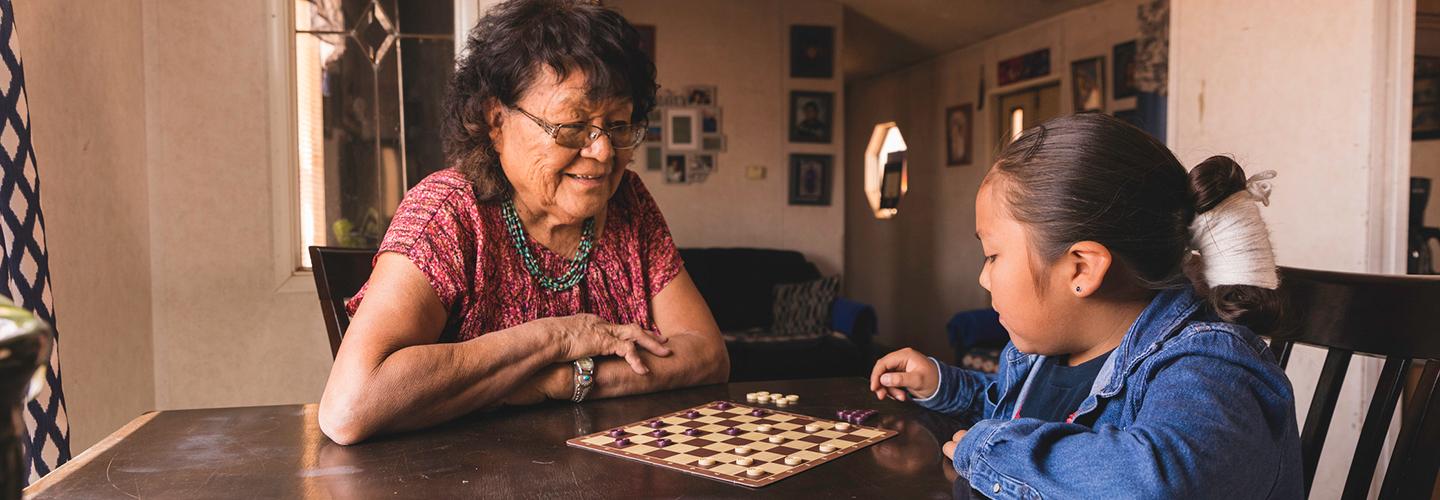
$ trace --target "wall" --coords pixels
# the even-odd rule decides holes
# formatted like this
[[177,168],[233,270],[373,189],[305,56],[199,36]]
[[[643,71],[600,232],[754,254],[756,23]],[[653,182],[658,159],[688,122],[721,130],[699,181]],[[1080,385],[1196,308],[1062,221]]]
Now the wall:
[[149,220],[149,198],[146,180],[145,104],[140,1],[60,2],[21,0],[14,3],[17,31],[25,66],[32,135],[41,183],[57,328],[61,336],[60,355],[73,452],[77,454],[118,427],[154,407]]
[[[912,346],[943,359],[952,358],[943,327],[951,315],[959,311],[989,306],[989,294],[977,284],[983,254],[974,235],[974,198],[996,150],[996,106],[991,102],[975,112],[972,164],[958,167],[945,167],[944,109],[955,104],[976,103],[982,64],[986,69],[987,99],[1016,90],[1061,81],[1061,109],[1072,109],[1069,83],[1070,61],[1104,54],[1107,77],[1111,69],[1111,46],[1137,37],[1136,0],[1111,0],[1059,15],[955,51],[899,71],[847,84],[848,124],[846,130],[846,294],[877,306],[881,323],[878,342],[893,346]],[[864,195],[864,152],[875,124],[896,121],[908,145],[909,190],[895,219],[877,220],[873,215]],[[995,69],[997,61],[1043,48],[1051,50],[1051,76],[996,88]],[[1134,98],[1117,101],[1107,98],[1108,110],[1133,108]]]
[[[634,166],[656,198],[679,246],[736,246],[779,248],[801,251],[827,274],[840,273],[844,260],[843,226],[846,184],[841,174],[845,160],[845,100],[837,55],[834,79],[788,79],[789,24],[812,24],[836,26],[836,53],[843,51],[843,13],[839,4],[820,0],[729,0],[722,2],[687,2],[681,9],[671,0],[614,0],[605,3],[623,13],[632,23],[656,25],[658,80],[662,87],[678,90],[686,85],[716,85],[728,149],[718,156],[719,169],[702,184],[666,184],[661,171],[645,171],[642,155]],[[789,90],[831,91],[837,94],[833,145],[787,143]],[[788,206],[788,155],[792,153],[818,153],[835,155],[831,206]],[[746,180],[744,171],[748,165],[764,165],[768,172],[764,180]]]
[[146,0],[144,7],[146,113],[150,195],[156,406],[160,409],[318,402],[330,366],[330,354],[313,286],[290,291],[276,291],[271,211],[285,202],[272,200],[270,150],[280,145],[270,145],[267,2],[182,2]]
[[[1409,168],[1410,71],[1413,54],[1414,3],[1407,0],[1297,0],[1266,2],[1227,1],[1175,2],[1172,12],[1170,145],[1187,165],[1215,152],[1231,152],[1250,173],[1271,168],[1279,173],[1271,205],[1264,211],[1281,265],[1349,271],[1403,273],[1403,241]],[[1360,359],[1351,364],[1320,463],[1313,497],[1338,498],[1365,408],[1379,371],[1376,359]],[[1297,348],[1288,370],[1297,395],[1298,418],[1304,420],[1323,358],[1317,350]]]

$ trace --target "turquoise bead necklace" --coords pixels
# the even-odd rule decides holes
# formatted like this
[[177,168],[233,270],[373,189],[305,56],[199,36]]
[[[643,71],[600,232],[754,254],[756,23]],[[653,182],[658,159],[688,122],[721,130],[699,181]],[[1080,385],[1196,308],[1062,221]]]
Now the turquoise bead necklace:
[[585,276],[591,251],[593,247],[594,218],[587,219],[583,225],[581,239],[577,252],[566,271],[556,279],[548,276],[541,270],[537,260],[526,241],[526,235],[513,200],[503,202],[502,217],[511,236],[513,245],[520,254],[530,275],[546,290],[556,292],[567,290],[578,284]]

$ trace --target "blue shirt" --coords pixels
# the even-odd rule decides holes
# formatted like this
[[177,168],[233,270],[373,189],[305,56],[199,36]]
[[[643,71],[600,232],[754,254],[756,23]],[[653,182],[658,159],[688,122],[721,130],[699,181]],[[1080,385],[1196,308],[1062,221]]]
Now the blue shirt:
[[1030,384],[1031,392],[1020,399],[1019,416],[1055,422],[1067,421],[1070,415],[1074,414],[1087,397],[1096,377],[1108,359],[1110,352],[1102,355],[1073,367],[1068,365],[1068,356],[1049,358],[1044,363],[1038,363],[1033,371],[1034,377]]
[[1012,417],[1031,370],[1046,357],[1021,353],[1010,343],[1002,352],[998,374],[987,374],[939,364],[940,384],[932,397],[915,400],[919,405],[974,423],[959,443],[952,458],[955,470],[980,492],[1001,498],[1304,498],[1299,443],[1292,387],[1264,341],[1242,326],[1216,321],[1204,300],[1187,289],[1161,291],[1142,312],[1104,364],[1071,423]]

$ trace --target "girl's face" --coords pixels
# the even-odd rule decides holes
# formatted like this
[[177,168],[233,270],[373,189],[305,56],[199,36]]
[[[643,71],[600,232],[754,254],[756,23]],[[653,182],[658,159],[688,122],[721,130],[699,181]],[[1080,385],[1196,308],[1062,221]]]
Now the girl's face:
[[1051,355],[1076,352],[1082,348],[1075,339],[1065,335],[1065,327],[1072,317],[1076,305],[1073,294],[1067,293],[1068,281],[1063,274],[1044,267],[1042,261],[1032,248],[1027,228],[1011,216],[1005,205],[1004,194],[1004,179],[992,175],[982,185],[976,200],[976,220],[977,236],[981,242],[985,258],[978,283],[992,294],[992,306],[999,314],[1000,322],[1010,334],[1016,348],[1025,353]]

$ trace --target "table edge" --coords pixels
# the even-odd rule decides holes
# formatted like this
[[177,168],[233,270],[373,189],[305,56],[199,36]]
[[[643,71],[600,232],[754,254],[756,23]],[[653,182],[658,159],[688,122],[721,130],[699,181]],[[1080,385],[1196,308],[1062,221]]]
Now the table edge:
[[134,419],[94,445],[24,489],[23,493],[25,498],[41,493],[77,470],[84,467],[97,456],[103,453],[150,421],[161,412],[149,411]]

